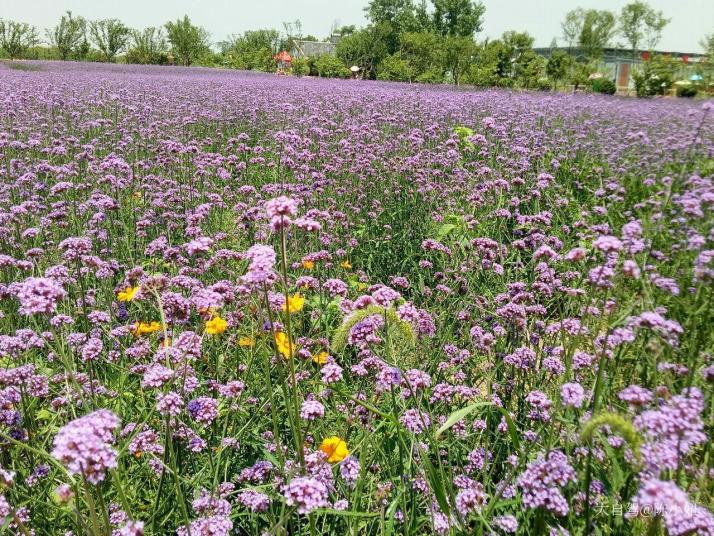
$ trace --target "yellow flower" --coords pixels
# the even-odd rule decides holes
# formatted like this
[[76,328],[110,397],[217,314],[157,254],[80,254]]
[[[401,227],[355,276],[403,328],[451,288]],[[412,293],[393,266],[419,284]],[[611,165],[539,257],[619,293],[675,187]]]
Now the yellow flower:
[[212,319],[207,321],[205,326],[207,334],[216,335],[221,334],[226,331],[228,324],[226,320],[222,318],[218,315],[215,315]]
[[125,288],[125,290],[118,292],[118,300],[121,302],[133,301],[133,300],[140,289],[140,287],[132,287],[130,286]]
[[322,365],[326,364],[329,356],[328,352],[325,351],[321,351],[313,357],[313,361],[318,364]]
[[140,191],[135,191],[134,193],[133,191],[132,198],[135,200],[140,200],[142,197],[143,193]]
[[239,346],[244,347],[254,347],[255,345],[255,340],[249,337],[240,337],[239,341],[238,342]]
[[299,294],[297,293],[287,298],[287,304],[283,304],[282,310],[285,312],[286,311],[291,314],[302,310],[304,305],[305,299]]
[[274,340],[277,348],[280,354],[287,358],[292,357],[295,350],[295,346],[289,339],[288,335],[284,332],[274,332]]
[[161,326],[159,322],[153,321],[148,323],[146,322],[136,322],[133,326],[131,330],[135,336],[139,336],[152,333],[160,330]]
[[344,440],[337,436],[332,436],[324,439],[320,446],[320,450],[325,453],[328,457],[327,461],[331,463],[336,463],[345,459],[350,453]]
[[302,265],[305,269],[310,270],[312,270],[313,269],[315,265],[314,261],[310,260],[304,260],[302,261]]
[[352,267],[351,263],[347,260],[345,260],[340,263],[340,266],[345,269],[351,269]]

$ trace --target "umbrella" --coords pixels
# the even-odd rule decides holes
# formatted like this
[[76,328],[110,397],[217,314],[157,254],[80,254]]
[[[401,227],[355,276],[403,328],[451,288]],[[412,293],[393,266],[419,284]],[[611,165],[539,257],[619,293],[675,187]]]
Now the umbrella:
[[354,65],[350,68],[351,72],[356,73],[360,71],[360,68],[358,66]]
[[699,81],[703,80],[702,76],[698,74],[694,73],[690,78],[691,81]]
[[596,72],[589,75],[588,79],[591,80],[603,78],[604,75],[603,74],[599,72]]

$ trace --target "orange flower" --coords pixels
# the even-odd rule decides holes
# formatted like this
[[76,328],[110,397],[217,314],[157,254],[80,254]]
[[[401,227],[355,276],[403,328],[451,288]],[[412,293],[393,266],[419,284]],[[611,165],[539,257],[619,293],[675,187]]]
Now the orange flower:
[[132,333],[137,337],[143,335],[152,333],[160,330],[161,326],[159,322],[153,321],[148,323],[146,322],[136,322],[131,329]]
[[331,463],[337,463],[345,459],[349,454],[346,442],[337,436],[332,436],[324,439],[320,446],[320,450],[328,456],[327,461]]
[[206,332],[212,335],[216,335],[221,334],[226,331],[228,324],[226,320],[217,315],[206,322],[206,327],[205,325]]
[[345,269],[351,269],[352,267],[351,263],[347,260],[345,260],[340,263],[340,266]]
[[311,270],[314,268],[315,264],[315,262],[311,260],[303,260],[302,263],[303,268],[308,269],[306,270]]
[[291,295],[287,300],[287,303],[283,304],[282,310],[291,314],[302,310],[304,305],[305,299],[298,293]]
[[313,357],[313,361],[319,365],[323,365],[327,363],[329,356],[328,352],[325,351],[321,351]]
[[274,340],[277,348],[280,354],[287,358],[291,358],[295,351],[295,345],[289,339],[288,335],[284,332],[274,332]]
[[134,287],[128,286],[124,290],[117,293],[118,300],[121,302],[133,301],[140,289],[140,287]]
[[255,345],[255,340],[249,337],[240,337],[238,343],[240,347],[254,347]]

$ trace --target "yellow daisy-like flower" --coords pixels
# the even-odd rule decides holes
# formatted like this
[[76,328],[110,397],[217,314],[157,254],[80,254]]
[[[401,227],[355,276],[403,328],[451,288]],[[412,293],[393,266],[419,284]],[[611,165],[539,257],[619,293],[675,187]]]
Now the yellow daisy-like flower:
[[287,358],[291,358],[295,350],[295,346],[289,339],[288,335],[284,332],[274,332],[274,340],[277,348],[280,354]]
[[238,343],[240,347],[254,347],[255,345],[255,340],[249,337],[240,337]]
[[136,322],[133,326],[131,330],[134,336],[139,336],[152,333],[161,330],[161,324],[155,320],[151,322]]
[[320,450],[325,453],[328,457],[327,461],[331,463],[337,463],[345,459],[350,453],[344,440],[337,436],[332,436],[324,439],[320,446]]
[[123,291],[119,291],[117,295],[119,302],[125,302],[132,301],[141,288],[137,286],[135,287],[128,286]]
[[340,266],[345,269],[351,269],[352,267],[351,263],[347,260],[345,260],[340,263]]
[[327,363],[329,356],[328,352],[325,351],[321,351],[313,357],[313,361],[319,365],[323,365]]
[[283,304],[282,310],[291,314],[302,310],[304,305],[305,299],[299,294],[297,293],[287,298],[287,303]]
[[228,324],[227,320],[221,318],[218,314],[211,319],[207,321],[205,326],[207,334],[216,335],[221,334],[226,331]]
[[302,263],[303,268],[308,269],[306,270],[311,270],[314,268],[315,264],[315,262],[311,260],[303,260]]

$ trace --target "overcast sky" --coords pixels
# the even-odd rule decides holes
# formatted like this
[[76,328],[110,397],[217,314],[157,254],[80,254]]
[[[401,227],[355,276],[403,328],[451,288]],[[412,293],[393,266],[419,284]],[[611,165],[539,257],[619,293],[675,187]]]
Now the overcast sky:
[[[42,28],[53,26],[66,8],[89,19],[117,17],[132,27],[158,26],[169,20],[187,14],[197,23],[208,29],[214,42],[222,40],[230,34],[266,27],[282,29],[282,23],[300,18],[304,32],[323,38],[328,35],[333,23],[365,25],[364,10],[367,0],[0,0],[0,18],[21,20]],[[496,38],[505,30],[527,31],[536,38],[536,46],[548,46],[554,36],[560,39],[560,22],[567,11],[579,6],[619,11],[627,0],[482,0],[486,7],[484,30],[478,37]],[[699,42],[705,34],[714,31],[714,0],[649,0],[651,5],[662,10],[672,21],[665,29],[659,48],[672,51],[693,52],[701,50]]]

